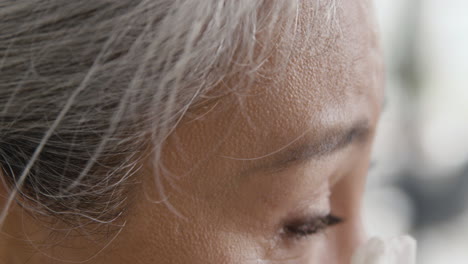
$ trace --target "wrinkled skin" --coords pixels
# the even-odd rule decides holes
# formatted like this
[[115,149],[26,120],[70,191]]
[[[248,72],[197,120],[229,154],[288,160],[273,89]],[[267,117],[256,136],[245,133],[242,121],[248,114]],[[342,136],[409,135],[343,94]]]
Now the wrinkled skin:
[[[369,17],[370,7],[362,1],[341,1],[338,14],[341,31],[321,56],[316,55],[317,41],[302,34],[300,29],[310,22],[310,13],[304,9],[300,11],[297,45],[306,48],[295,50],[285,78],[268,85],[260,82],[245,94],[241,92],[224,97],[209,106],[198,115],[185,118],[167,141],[163,153],[164,176],[173,182],[163,181],[168,201],[173,208],[162,202],[154,183],[154,172],[149,159],[138,177],[139,185],[134,187],[136,195],[127,216],[125,227],[111,244],[89,263],[181,264],[240,263],[348,263],[351,253],[364,237],[360,219],[360,207],[375,127],[381,110],[382,92],[381,58],[373,23]],[[298,219],[326,216],[329,212],[344,219],[343,223],[332,226],[320,233],[302,237],[292,235],[285,231],[285,223]],[[84,260],[104,244],[94,244],[80,239],[77,245],[86,244],[91,250],[60,249],[61,253],[48,252],[63,259]],[[356,124],[361,125],[349,144],[327,153],[326,147],[336,133],[341,133]],[[324,151],[315,155],[301,156],[300,151],[292,151],[311,145]],[[26,254],[32,263],[57,263],[39,254]],[[241,95],[243,104],[238,104]]]

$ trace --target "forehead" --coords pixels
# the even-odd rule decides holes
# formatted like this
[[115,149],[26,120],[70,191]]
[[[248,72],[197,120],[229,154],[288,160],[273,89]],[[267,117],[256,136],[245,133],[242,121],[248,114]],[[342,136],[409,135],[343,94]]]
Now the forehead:
[[[379,113],[382,94],[382,62],[374,25],[372,19],[369,6],[363,1],[347,1],[331,10],[327,7],[313,7],[305,1],[299,11],[296,36],[294,40],[292,54],[284,78],[277,79],[271,84],[258,84],[242,98],[245,116],[248,116],[248,123],[243,126],[251,139],[256,142],[260,142],[268,130],[270,145],[284,144],[308,131],[312,132],[321,130],[326,127],[339,126],[357,119],[368,119],[372,124],[376,120]],[[335,18],[315,17],[317,13],[321,14],[333,11]],[[327,8],[328,10],[320,10],[316,12],[317,8]],[[317,18],[324,23],[317,23]],[[252,129],[258,132],[253,133]]]
[[340,5],[333,10],[334,16],[329,19],[325,17],[317,18],[315,14],[328,14],[323,10],[319,10],[307,1],[303,1],[298,13],[297,32],[292,44],[293,48],[285,73],[282,78],[277,78],[267,82],[258,82],[250,89],[225,97],[199,117],[182,123],[176,131],[178,142],[186,146],[186,152],[194,155],[195,163],[213,161],[212,168],[236,166],[228,160],[216,157],[256,158],[275,152],[305,134],[319,134],[331,127],[348,126],[351,122],[365,119],[369,121],[371,127],[375,124],[380,111],[382,71],[379,51],[373,25],[369,17],[370,9],[359,1],[340,1]]

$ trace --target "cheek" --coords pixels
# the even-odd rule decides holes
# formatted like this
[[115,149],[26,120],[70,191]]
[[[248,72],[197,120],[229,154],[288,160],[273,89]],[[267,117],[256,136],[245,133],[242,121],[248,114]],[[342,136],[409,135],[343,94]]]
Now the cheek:
[[[181,264],[190,263],[194,264],[221,263],[231,264],[238,263],[258,263],[252,260],[259,259],[259,246],[256,240],[243,234],[219,224],[217,220],[217,215],[210,215],[203,213],[204,209],[193,204],[186,200],[190,207],[198,209],[199,213],[194,213],[186,218],[180,218],[169,211],[164,205],[142,199],[140,204],[133,212],[125,228],[120,235],[110,252],[105,255],[109,256],[108,262],[96,262],[100,263],[124,263],[147,264],[151,263],[166,264]],[[180,209],[183,204],[176,204]]]

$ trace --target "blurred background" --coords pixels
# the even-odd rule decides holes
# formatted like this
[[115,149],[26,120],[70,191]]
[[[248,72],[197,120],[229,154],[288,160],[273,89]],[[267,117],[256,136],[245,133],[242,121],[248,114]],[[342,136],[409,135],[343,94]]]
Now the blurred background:
[[404,233],[411,233],[418,241],[418,264],[468,264],[468,0],[375,0],[387,65],[387,103],[381,121],[374,151],[375,166],[370,171],[365,202],[365,221],[371,235],[393,236]]

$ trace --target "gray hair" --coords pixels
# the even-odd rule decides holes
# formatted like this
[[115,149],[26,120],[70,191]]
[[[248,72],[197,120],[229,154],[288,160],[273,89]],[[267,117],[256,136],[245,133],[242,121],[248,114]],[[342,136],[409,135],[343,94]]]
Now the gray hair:
[[[131,188],[131,180],[145,155],[151,155],[156,164],[160,159],[161,145],[187,111],[212,97],[249,86],[257,76],[268,76],[262,65],[274,55],[279,58],[281,47],[292,41],[299,1],[265,0],[83,0],[79,1],[57,0],[51,1],[20,0],[0,2],[0,163],[3,181],[10,193],[5,207],[1,210],[0,223],[4,221],[10,206],[14,201],[38,215],[55,216],[69,223],[109,223],[121,215]],[[218,92],[215,88],[236,77],[235,86]],[[157,184],[160,192],[165,194],[161,184]],[[156,183],[161,182],[160,175],[156,175]]]

